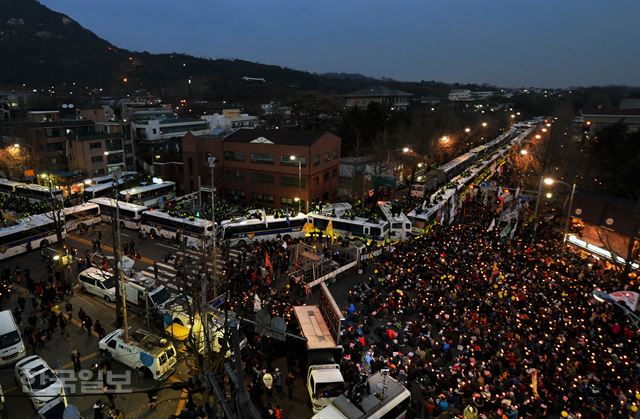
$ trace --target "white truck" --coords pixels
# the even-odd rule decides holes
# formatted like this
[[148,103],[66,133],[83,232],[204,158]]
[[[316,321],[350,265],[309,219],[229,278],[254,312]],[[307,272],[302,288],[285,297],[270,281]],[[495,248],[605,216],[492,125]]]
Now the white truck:
[[294,311],[303,335],[307,340],[307,366],[306,384],[309,396],[309,401],[314,413],[317,413],[345,391],[345,383],[339,365],[336,361],[336,354],[341,352],[341,348],[336,343],[320,311],[319,306],[295,306]]
[[350,394],[350,398],[345,394],[341,395],[335,399],[327,406],[314,415],[311,419],[360,419],[405,418],[411,402],[411,393],[404,385],[388,375],[388,370],[382,370],[369,377],[366,381],[354,387]]
[[159,337],[143,330],[137,330],[129,333],[129,339],[125,341],[123,329],[116,329],[99,341],[99,349],[107,351],[111,353],[113,359],[123,364],[136,371],[140,377],[150,377],[155,380],[162,381],[168,377],[175,371],[177,362],[177,356],[175,348],[171,342],[167,339]]

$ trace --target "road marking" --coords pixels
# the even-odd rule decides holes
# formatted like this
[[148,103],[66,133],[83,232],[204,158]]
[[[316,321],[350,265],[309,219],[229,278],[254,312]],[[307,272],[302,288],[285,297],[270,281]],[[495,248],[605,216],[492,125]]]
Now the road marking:
[[159,246],[167,248],[174,250],[177,250],[177,248],[169,245],[167,245],[160,243],[155,243]]
[[[89,240],[73,235],[67,235],[67,238],[72,240],[92,246],[93,246],[93,243]],[[141,257],[140,259],[136,259],[144,263],[151,265],[156,261],[146,257]],[[101,248],[105,249],[109,252],[113,253],[114,251],[113,247],[111,247],[107,245],[102,245]]]
[[176,410],[174,416],[180,416],[180,414],[184,408],[186,404],[188,395],[188,393],[186,390],[182,390],[181,397],[176,407]]

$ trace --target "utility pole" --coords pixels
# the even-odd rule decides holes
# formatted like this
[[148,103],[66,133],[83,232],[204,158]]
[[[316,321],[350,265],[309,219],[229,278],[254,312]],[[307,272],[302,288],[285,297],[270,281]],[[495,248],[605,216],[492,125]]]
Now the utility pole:
[[[116,195],[115,196],[116,209],[115,218],[115,225],[113,230],[114,236],[114,259],[115,263],[114,270],[115,277],[120,285],[116,287],[116,321],[119,326],[120,321],[124,330],[123,339],[126,343],[128,340],[128,329],[127,310],[126,299],[125,278],[120,266],[121,260],[120,256],[121,242],[120,219],[118,181],[120,177],[116,171],[113,176],[113,182]],[[119,316],[122,312],[121,321]],[[118,302],[120,302],[120,309],[118,306]]]
[[[114,199],[116,203],[116,212],[111,214],[112,216],[112,238],[114,250],[114,276],[118,281],[120,278],[119,242],[118,238],[119,234],[118,228],[119,224],[119,209],[118,200],[119,194],[117,176],[113,175],[113,185],[115,193]],[[121,292],[122,290],[120,286],[116,286],[115,307],[116,327],[120,327],[123,325]]]

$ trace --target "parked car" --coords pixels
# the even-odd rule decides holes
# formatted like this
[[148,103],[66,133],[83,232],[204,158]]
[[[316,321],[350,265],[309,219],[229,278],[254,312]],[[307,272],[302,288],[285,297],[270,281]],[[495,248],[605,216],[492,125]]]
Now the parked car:
[[26,395],[30,396],[32,402],[36,410],[57,397],[64,397],[64,390],[63,383],[43,359],[36,355],[32,355],[23,359],[15,365],[15,377],[18,385]]

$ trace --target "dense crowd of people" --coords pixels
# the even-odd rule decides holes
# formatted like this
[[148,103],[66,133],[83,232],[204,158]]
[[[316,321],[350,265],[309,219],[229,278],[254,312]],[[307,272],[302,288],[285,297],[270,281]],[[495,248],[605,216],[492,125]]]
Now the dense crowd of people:
[[534,246],[522,238],[506,239],[495,230],[487,231],[490,218],[480,209],[467,211],[468,218],[461,223],[446,227],[438,226],[428,235],[396,245],[394,252],[386,252],[376,261],[374,274],[366,282],[361,293],[354,293],[347,314],[343,344],[345,348],[344,371],[349,384],[357,383],[360,373],[389,368],[392,375],[414,389],[414,412],[419,418],[460,414],[468,405],[485,417],[628,417],[635,414],[640,393],[640,360],[638,356],[638,332],[625,318],[621,308],[595,301],[591,293],[598,287],[609,292],[623,288],[615,270],[607,270],[601,262],[574,254],[556,240],[539,239]]

